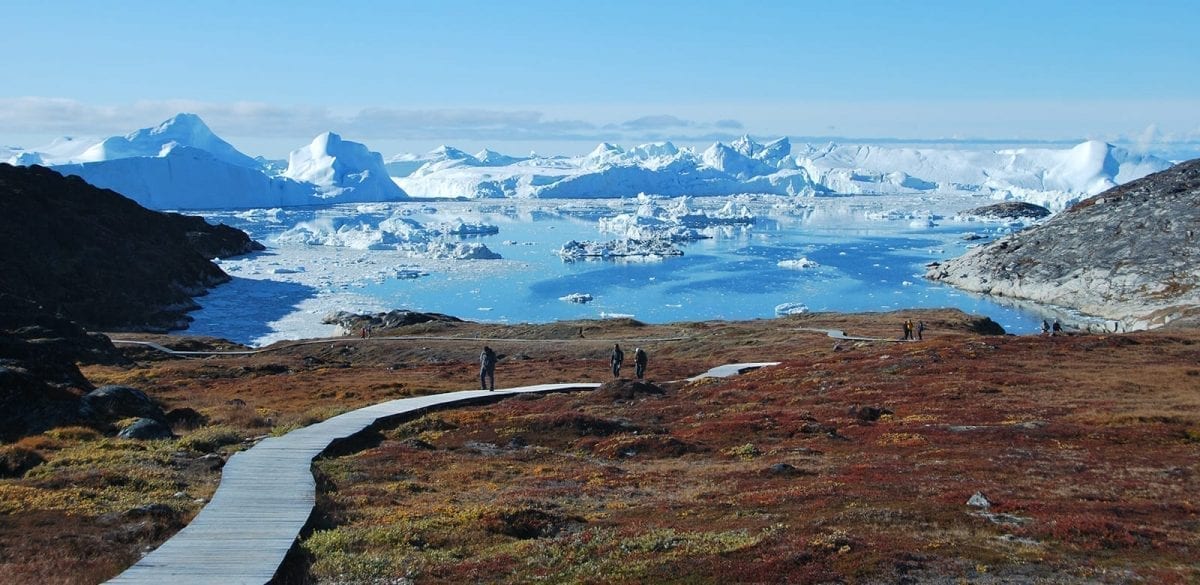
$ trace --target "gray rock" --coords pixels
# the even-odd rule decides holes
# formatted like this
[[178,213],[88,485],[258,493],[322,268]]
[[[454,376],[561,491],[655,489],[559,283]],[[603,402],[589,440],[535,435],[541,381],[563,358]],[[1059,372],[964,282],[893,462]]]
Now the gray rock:
[[139,418],[135,422],[118,433],[119,438],[129,439],[146,440],[169,439],[174,437],[169,427],[159,421],[147,418]]
[[80,415],[87,419],[110,421],[123,418],[139,417],[152,419],[165,422],[166,418],[161,408],[157,405],[143,392],[131,387],[112,385],[107,385],[90,392],[82,397],[80,407]]
[[1040,225],[971,250],[959,258],[931,267],[925,276],[970,291],[1065,307],[1108,320],[1105,330],[1115,321],[1121,330],[1148,329],[1179,321],[1200,321],[1200,229],[1200,158],[1109,190],[1069,208]]
[[991,507],[991,501],[981,492],[976,491],[967,501],[967,505],[973,507],[986,510]]

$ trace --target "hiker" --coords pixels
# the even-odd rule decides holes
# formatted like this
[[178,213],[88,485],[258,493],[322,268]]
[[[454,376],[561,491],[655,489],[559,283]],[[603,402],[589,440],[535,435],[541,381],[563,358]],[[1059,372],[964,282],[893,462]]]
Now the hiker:
[[613,377],[619,377],[624,355],[618,344],[615,343],[610,358],[612,373]]
[[494,391],[494,375],[497,358],[496,353],[486,345],[480,355],[480,376],[481,389]]
[[1063,333],[1062,327],[1060,321],[1056,318],[1052,326],[1052,336],[1057,336]]
[[1050,326],[1047,320],[1043,319],[1041,326],[1041,335],[1044,337],[1049,336],[1050,330]]
[[926,328],[926,327],[923,321],[918,321],[916,329],[917,336],[917,340],[923,340],[923,332]]
[[635,351],[635,374],[638,379],[642,379],[644,375],[648,359],[646,352],[639,347]]
[[911,319],[907,319],[903,325],[904,335],[903,340],[913,340],[913,324]]

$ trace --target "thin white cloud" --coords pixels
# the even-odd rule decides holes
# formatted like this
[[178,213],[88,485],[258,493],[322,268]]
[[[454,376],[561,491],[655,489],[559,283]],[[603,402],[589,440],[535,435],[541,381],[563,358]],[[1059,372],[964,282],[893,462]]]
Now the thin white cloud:
[[457,108],[415,109],[372,107],[338,114],[327,108],[306,106],[283,106],[251,102],[215,103],[190,100],[148,100],[120,106],[101,106],[63,98],[22,97],[0,99],[0,136],[8,134],[68,134],[100,136],[125,134],[137,129],[152,126],[180,112],[196,113],[221,136],[306,139],[326,131],[333,131],[355,140],[558,140],[600,141],[605,140],[638,140],[652,136],[656,138],[668,130],[702,134],[718,129],[741,128],[740,122],[724,120],[713,123],[702,123],[666,114],[648,115],[617,123],[602,124],[579,119],[551,119],[540,111]]

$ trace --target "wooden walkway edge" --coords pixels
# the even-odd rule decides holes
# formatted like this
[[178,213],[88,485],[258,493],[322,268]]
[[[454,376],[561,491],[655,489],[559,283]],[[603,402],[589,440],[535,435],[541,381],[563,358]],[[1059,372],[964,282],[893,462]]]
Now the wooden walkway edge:
[[420,413],[433,407],[491,400],[511,394],[595,389],[599,383],[547,384],[494,391],[473,390],[394,400],[358,409],[278,437],[267,438],[248,450],[234,454],[225,465],[219,486],[211,500],[191,522],[178,533],[109,583],[120,584],[150,583],[157,584],[209,583],[226,585],[267,583],[272,579],[307,522],[315,506],[315,482],[311,466],[313,460],[335,442],[352,436],[387,418]]
[[[390,418],[416,415],[437,407],[485,402],[520,393],[590,390],[601,386],[597,383],[566,383],[528,386],[494,391],[470,390],[394,400],[351,411],[282,436],[264,439],[252,448],[232,455],[224,467],[219,486],[211,500],[187,526],[108,584],[262,584],[272,581],[315,508],[316,487],[311,465],[313,460],[333,445]],[[722,365],[696,377],[724,377],[775,364],[775,362]]]

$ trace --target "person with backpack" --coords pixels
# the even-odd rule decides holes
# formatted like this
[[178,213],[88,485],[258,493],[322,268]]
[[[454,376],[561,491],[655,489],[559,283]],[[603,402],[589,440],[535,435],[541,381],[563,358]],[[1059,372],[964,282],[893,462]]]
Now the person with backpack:
[[481,389],[485,390],[494,391],[494,374],[497,361],[497,354],[489,347],[486,345],[480,355],[480,372],[479,374]]
[[643,378],[648,360],[646,352],[639,347],[635,351],[635,372],[636,378],[641,379]]
[[613,377],[619,377],[620,371],[623,361],[624,355],[618,344],[615,344],[610,357],[610,361]]

